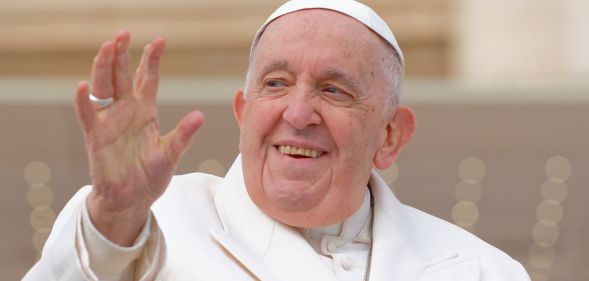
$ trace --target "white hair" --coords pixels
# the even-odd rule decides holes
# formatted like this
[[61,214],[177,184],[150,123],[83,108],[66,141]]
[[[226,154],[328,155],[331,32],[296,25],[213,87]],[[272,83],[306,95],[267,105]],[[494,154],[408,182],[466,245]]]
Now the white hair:
[[[404,73],[404,67],[401,61],[400,55],[398,53],[391,45],[381,38],[381,41],[383,45],[385,55],[380,60],[380,65],[384,74],[389,86],[387,90],[390,96],[387,100],[383,109],[383,114],[386,115],[395,109],[402,101],[402,84]],[[256,40],[251,48],[248,63],[248,65],[245,77],[244,90],[244,98],[247,97],[252,76],[251,69],[254,54],[259,40]]]
[[395,109],[397,105],[402,104],[402,84],[404,73],[404,68],[402,64],[399,56],[397,52],[389,45],[385,43],[386,52],[385,56],[381,60],[381,66],[389,85],[388,90],[390,95],[385,104],[383,111],[384,114],[387,114]]

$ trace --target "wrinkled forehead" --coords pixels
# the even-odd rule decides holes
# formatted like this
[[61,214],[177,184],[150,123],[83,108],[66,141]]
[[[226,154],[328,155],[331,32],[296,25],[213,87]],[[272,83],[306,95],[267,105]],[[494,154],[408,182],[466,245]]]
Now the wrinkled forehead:
[[403,54],[391,30],[381,17],[376,14],[370,7],[352,0],[292,0],[287,2],[277,9],[265,22],[260,28],[254,37],[250,51],[250,62],[253,58],[254,51],[259,41],[261,36],[270,24],[277,19],[285,15],[298,11],[310,9],[322,9],[334,11],[348,16],[356,20],[374,32],[379,36],[395,50],[399,57],[402,66],[404,62]]

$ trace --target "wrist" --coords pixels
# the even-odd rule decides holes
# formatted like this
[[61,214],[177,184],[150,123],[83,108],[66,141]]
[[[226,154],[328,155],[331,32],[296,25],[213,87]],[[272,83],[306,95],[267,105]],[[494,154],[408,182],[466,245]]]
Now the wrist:
[[92,193],[90,193],[86,201],[86,205],[89,217],[92,223],[97,230],[110,241],[118,245],[126,247],[131,247],[143,228],[149,216],[150,208],[150,204],[139,204],[122,208],[113,208],[112,205],[105,202],[104,198],[101,198]]

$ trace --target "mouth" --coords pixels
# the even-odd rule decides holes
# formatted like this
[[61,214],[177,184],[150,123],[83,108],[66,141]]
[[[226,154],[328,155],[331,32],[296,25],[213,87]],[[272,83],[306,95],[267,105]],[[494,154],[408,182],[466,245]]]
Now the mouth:
[[317,158],[325,154],[325,152],[309,148],[298,147],[287,145],[279,145],[275,146],[277,149],[281,154],[290,156],[294,158]]

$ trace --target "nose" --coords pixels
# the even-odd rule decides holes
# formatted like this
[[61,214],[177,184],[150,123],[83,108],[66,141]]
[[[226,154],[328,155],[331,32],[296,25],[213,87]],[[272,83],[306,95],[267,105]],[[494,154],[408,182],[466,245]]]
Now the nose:
[[288,102],[289,102],[283,114],[283,119],[289,124],[296,129],[301,130],[309,126],[321,124],[321,117],[316,110],[313,103],[312,99],[312,94],[299,92],[297,93],[291,93],[292,95]]

